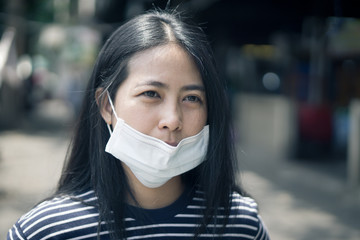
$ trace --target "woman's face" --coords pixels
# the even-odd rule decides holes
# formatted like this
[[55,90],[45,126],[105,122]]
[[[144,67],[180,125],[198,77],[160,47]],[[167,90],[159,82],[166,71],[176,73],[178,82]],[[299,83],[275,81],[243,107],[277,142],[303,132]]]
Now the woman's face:
[[[202,130],[206,123],[207,119],[207,112],[206,97],[203,83],[199,72],[195,64],[186,51],[176,44],[167,44],[167,45],[155,47],[136,54],[130,59],[128,66],[128,76],[120,86],[116,94],[114,104],[117,115],[128,124],[137,130],[143,133],[157,138],[171,145],[176,146],[182,139],[196,134]],[[111,113],[111,124],[117,123],[114,114]]]

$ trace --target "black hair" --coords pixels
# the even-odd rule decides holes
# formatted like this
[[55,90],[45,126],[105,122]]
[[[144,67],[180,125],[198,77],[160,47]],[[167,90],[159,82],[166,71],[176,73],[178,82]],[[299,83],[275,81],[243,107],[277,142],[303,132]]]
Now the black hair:
[[69,194],[93,188],[98,199],[98,206],[100,215],[99,226],[100,231],[100,222],[104,220],[114,239],[122,239],[126,237],[123,222],[125,199],[126,193],[131,193],[124,170],[120,162],[104,150],[110,134],[100,113],[101,104],[105,94],[101,94],[97,100],[95,96],[98,89],[109,92],[112,99],[121,83],[126,79],[128,62],[133,55],[144,50],[174,42],[183,48],[193,59],[201,75],[205,89],[207,102],[208,122],[210,130],[209,144],[206,159],[202,164],[182,176],[183,181],[190,186],[200,185],[206,196],[206,207],[203,220],[197,229],[196,236],[205,230],[206,226],[214,216],[218,214],[217,210],[222,207],[227,210],[225,216],[229,215],[230,196],[233,191],[240,191],[236,184],[236,161],[231,133],[230,114],[226,92],[226,83],[218,76],[212,51],[206,35],[201,28],[185,19],[177,12],[173,10],[154,10],[133,18],[118,28],[107,40],[99,54],[89,81],[84,100],[82,110],[63,172],[58,184],[57,194]]

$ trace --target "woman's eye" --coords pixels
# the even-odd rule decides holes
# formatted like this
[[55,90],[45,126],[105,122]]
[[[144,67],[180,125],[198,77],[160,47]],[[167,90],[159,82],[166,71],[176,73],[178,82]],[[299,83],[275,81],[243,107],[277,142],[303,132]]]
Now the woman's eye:
[[145,96],[151,98],[159,98],[160,97],[158,93],[154,91],[147,91],[142,94]]
[[195,96],[188,96],[183,100],[191,102],[201,102],[201,99],[199,97]]

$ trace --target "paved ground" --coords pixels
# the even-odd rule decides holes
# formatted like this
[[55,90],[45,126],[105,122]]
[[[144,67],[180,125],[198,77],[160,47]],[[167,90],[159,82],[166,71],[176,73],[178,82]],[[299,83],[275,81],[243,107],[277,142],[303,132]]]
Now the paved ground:
[[[260,205],[260,211],[274,240],[287,240],[291,239],[302,240],[322,239],[333,240],[337,239],[360,240],[360,192],[346,189],[345,178],[345,166],[343,161],[302,162],[292,160],[270,159],[263,157],[240,154],[242,160],[241,167],[243,171],[241,179],[247,190],[256,198]],[[4,238],[8,229],[17,219],[37,202],[49,194],[54,187],[59,176],[69,140],[70,133],[67,127],[63,125],[59,129],[58,124],[48,125],[37,119],[37,125],[29,124],[19,130],[7,130],[0,131],[0,238]]]
[[246,170],[243,175],[243,181],[248,190],[257,200],[260,206],[261,213],[267,225],[273,239],[282,240],[290,239],[303,240],[319,239],[334,240],[346,239],[349,240],[360,240],[360,196],[359,191],[351,190],[347,189],[345,179],[343,174],[337,174],[344,171],[345,167],[344,162],[333,161],[333,162],[310,163],[287,160],[280,160],[260,158],[254,158],[250,161],[248,158],[243,165]]

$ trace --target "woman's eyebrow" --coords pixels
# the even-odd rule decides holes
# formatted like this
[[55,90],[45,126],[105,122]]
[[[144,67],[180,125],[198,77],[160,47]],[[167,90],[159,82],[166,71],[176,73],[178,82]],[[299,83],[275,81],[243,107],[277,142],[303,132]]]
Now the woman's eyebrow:
[[151,80],[147,81],[141,82],[136,85],[136,87],[147,86],[152,86],[160,88],[169,88],[168,85],[165,84],[161,82],[153,80]]
[[[136,87],[149,86],[153,86],[155,87],[168,89],[169,87],[168,85],[162,82],[154,80],[151,80],[147,81],[141,82],[136,85]],[[195,90],[203,92],[205,92],[205,89],[203,85],[195,84],[189,84],[191,85],[186,85],[181,88],[182,91],[188,91]]]
[[205,92],[205,90],[204,86],[196,84],[190,84],[192,85],[187,85],[182,87],[182,90],[185,91],[197,90],[198,91]]

